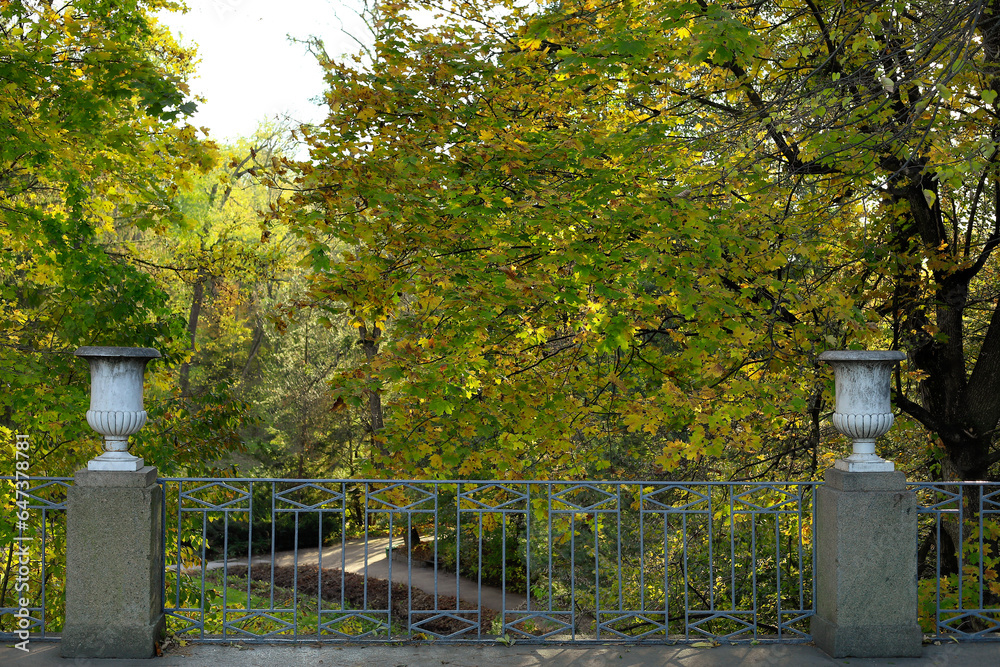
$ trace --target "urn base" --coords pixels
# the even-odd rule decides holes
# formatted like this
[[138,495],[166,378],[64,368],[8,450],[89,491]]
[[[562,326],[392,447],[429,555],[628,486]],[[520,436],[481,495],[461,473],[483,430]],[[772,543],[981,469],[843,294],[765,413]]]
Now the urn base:
[[845,459],[839,459],[835,461],[834,468],[846,472],[893,472],[895,469],[893,462],[882,459],[876,455],[872,454],[861,455],[855,454]]
[[87,465],[88,470],[105,471],[125,471],[134,472],[139,470],[144,467],[144,459],[141,457],[137,457],[121,451],[108,451],[103,454],[90,460]]

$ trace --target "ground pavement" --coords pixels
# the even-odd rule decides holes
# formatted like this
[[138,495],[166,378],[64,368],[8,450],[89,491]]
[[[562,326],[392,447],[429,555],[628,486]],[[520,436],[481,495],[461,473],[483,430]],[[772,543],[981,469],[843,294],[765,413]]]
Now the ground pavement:
[[823,667],[847,665],[854,667],[1000,667],[1000,643],[926,645],[922,658],[870,659],[832,659],[815,647],[807,645],[725,645],[714,648],[695,648],[680,646],[498,646],[441,645],[365,646],[325,645],[321,646],[229,645],[190,645],[167,652],[163,657],[146,660],[92,660],[59,658],[59,643],[32,642],[28,654],[6,646],[0,648],[0,666],[9,667],[601,667],[743,667]]

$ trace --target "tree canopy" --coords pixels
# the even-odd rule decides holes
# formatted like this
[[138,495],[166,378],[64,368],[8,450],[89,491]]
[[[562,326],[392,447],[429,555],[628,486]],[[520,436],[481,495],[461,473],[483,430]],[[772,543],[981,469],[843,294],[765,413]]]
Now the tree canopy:
[[0,214],[0,363],[3,367],[2,427],[34,436],[38,461],[46,460],[50,470],[61,470],[64,462],[79,459],[79,437],[88,430],[79,417],[85,412],[86,367],[71,355],[77,346],[98,344],[160,346],[183,330],[183,321],[170,311],[165,294],[128,250],[129,236],[144,230],[165,230],[181,219],[174,198],[189,172],[210,165],[213,146],[199,140],[195,128],[180,121],[194,109],[184,80],[192,70],[192,53],[179,48],[169,34],[151,18],[153,10],[175,6],[158,0],[121,2],[85,0],[60,4],[6,0],[0,3]]
[[[1000,241],[997,3],[857,2],[565,1],[533,5],[507,0],[381,2],[370,6],[371,46],[353,59],[332,60],[315,41],[328,81],[326,121],[299,129],[311,157],[295,162],[280,132],[264,132],[221,149],[185,121],[195,106],[186,85],[194,60],[152,17],[171,2],[80,0],[65,3],[0,1],[0,206],[3,429],[33,431],[58,465],[76,463],[87,377],[70,352],[82,344],[151,345],[167,354],[149,383],[157,401],[136,446],[206,465],[246,446],[281,469],[304,474],[307,458],[349,472],[381,473],[471,477],[803,476],[817,473],[834,458],[821,422],[832,409],[831,372],[816,360],[824,349],[899,348],[910,354],[893,381],[900,424],[881,447],[910,472],[962,480],[995,476],[1000,455],[1000,323],[996,248]],[[212,443],[200,458],[195,442]]]
[[[815,367],[819,351],[840,347],[899,347],[911,355],[895,382],[897,405],[934,435],[910,455],[923,466],[943,463],[946,475],[965,479],[985,476],[996,462],[1000,334],[995,274],[1000,206],[996,175],[996,60],[1000,47],[994,3],[828,3],[806,0],[792,3],[562,2],[531,8],[511,2],[382,3],[373,17],[375,47],[352,63],[327,60],[330,117],[305,133],[313,151],[288,214],[311,247],[314,306],[351,317],[368,361],[334,382],[340,398],[379,414],[376,448],[401,467],[448,474],[580,474],[603,470],[674,469],[685,461],[737,451],[765,460],[768,450],[816,454],[819,414],[830,409],[825,370]],[[433,26],[419,23],[420,10],[435,14]]]

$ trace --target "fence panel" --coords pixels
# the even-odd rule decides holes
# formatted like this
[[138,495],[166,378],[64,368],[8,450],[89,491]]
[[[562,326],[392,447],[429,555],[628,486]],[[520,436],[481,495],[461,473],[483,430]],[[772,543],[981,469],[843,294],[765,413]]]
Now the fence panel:
[[1000,529],[1000,483],[972,482],[936,482],[912,484],[918,496],[918,559],[921,569],[919,573],[920,621],[924,634],[933,640],[1000,641]]
[[[65,581],[66,491],[72,483],[72,478],[52,477],[31,477],[25,480],[0,475],[0,496],[7,511],[0,524],[4,547],[0,562],[0,641],[20,641],[16,631],[28,631],[30,641],[58,639],[64,620]],[[18,617],[22,598],[28,601],[28,617],[24,620]],[[22,526],[20,520],[15,521],[15,511],[26,507],[28,518]],[[24,495],[16,495],[15,488],[19,488]],[[26,506],[16,504],[27,500]]]
[[815,483],[723,483],[217,479],[164,479],[166,544],[165,605],[170,632],[201,641],[483,641],[668,642],[701,640],[750,641],[807,641],[809,617],[813,614],[812,502]]
[[[520,641],[806,641],[813,608],[812,483],[662,483],[465,481],[461,482],[241,479],[165,479],[166,609],[171,631],[201,641],[394,641],[398,640],[479,641],[497,637]],[[920,621],[929,639],[967,641],[1000,640],[1000,483],[913,483],[919,502]],[[63,623],[66,492],[73,478],[34,477],[27,486],[29,525],[20,531],[10,515],[3,527],[6,546],[0,557],[0,641],[16,640],[18,599],[27,593],[30,640],[57,639]],[[16,545],[29,545],[29,573],[19,581]],[[5,506],[15,508],[14,477],[0,477]]]

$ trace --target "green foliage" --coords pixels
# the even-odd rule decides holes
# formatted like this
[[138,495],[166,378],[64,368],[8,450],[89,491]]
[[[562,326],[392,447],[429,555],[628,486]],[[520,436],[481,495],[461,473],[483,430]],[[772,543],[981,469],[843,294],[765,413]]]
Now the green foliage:
[[[898,405],[942,441],[948,476],[985,476],[993,463],[1000,402],[991,371],[1000,346],[994,275],[1000,234],[985,197],[997,188],[995,114],[980,91],[996,89],[995,32],[985,3],[958,8],[798,3],[753,8],[681,2],[595,4],[587,0],[534,7],[484,0],[441,10],[431,2],[382,2],[372,16],[374,47],[352,63],[327,60],[330,114],[323,124],[303,130],[312,152],[285,213],[310,248],[312,306],[352,320],[367,354],[360,366],[337,374],[334,395],[385,420],[375,442],[380,464],[418,475],[503,477],[683,474],[691,462],[732,456],[744,476],[771,473],[774,459],[795,475],[816,471],[821,458],[819,416],[830,410],[829,376],[815,364],[817,352],[834,347],[905,347],[913,360],[896,383]],[[981,11],[976,40],[969,40],[965,12]],[[438,14],[432,27],[413,18],[420,9]],[[621,446],[645,465],[622,463]]]
[[[463,576],[486,585],[521,594],[527,592],[527,581],[526,542],[521,536],[523,532],[523,517],[516,517],[506,527],[502,518],[486,515],[482,525],[475,523],[461,526],[447,525],[441,527],[436,536],[425,532],[421,534],[422,540],[432,539],[430,543],[425,542],[412,557],[434,562],[446,572],[457,572]],[[445,501],[439,511],[447,513],[450,509]]]
[[[215,570],[204,574],[204,594],[202,588],[203,582],[200,576],[167,571],[166,590],[174,595],[167,606],[177,603],[178,608],[198,610],[176,612],[180,618],[172,616],[168,618],[167,630],[183,642],[184,631],[190,631],[191,625],[181,618],[203,623],[204,635],[218,637],[225,633],[230,636],[241,635],[239,631],[260,635],[276,632],[280,635],[286,623],[295,625],[300,635],[318,635],[320,601],[317,597],[260,581],[248,581],[246,577],[223,576],[223,571]],[[273,609],[285,610],[270,613],[277,621],[249,610]],[[328,610],[337,609],[336,605],[323,602],[324,622],[329,620]],[[239,617],[239,610],[248,610],[243,617]],[[223,613],[223,608],[229,610],[228,614]]]
[[[919,622],[924,633],[932,636],[947,635],[952,630],[973,633],[988,629],[991,621],[1000,621],[1000,614],[985,613],[982,618],[967,615],[969,610],[997,607],[995,601],[1000,600],[1000,553],[1000,523],[991,515],[984,515],[980,521],[968,520],[963,523],[960,534],[964,536],[959,553],[949,553],[946,546],[955,532],[948,529],[956,526],[946,525],[935,549],[926,551],[918,588],[919,604]],[[944,517],[945,522],[951,523],[951,517]]]
[[[631,76],[651,77],[645,58],[669,76],[675,43],[655,38],[664,25],[615,41],[636,27],[634,19],[593,32],[577,23],[556,41],[556,24],[517,7],[493,19],[486,6],[466,5],[431,28],[418,28],[408,17],[409,6],[384,4],[373,59],[365,68],[329,62],[332,108],[325,125],[305,133],[313,149],[290,212],[293,226],[312,244],[313,302],[317,308],[351,317],[360,331],[379,331],[378,351],[355,371],[338,374],[335,392],[359,406],[373,393],[393,396],[379,440],[391,467],[422,475],[493,476],[585,476],[675,471],[686,462],[732,450],[758,452],[771,433],[799,420],[818,389],[810,358],[829,336],[866,339],[865,319],[843,294],[819,293],[810,283],[823,268],[824,247],[814,229],[758,216],[788,193],[776,190],[754,206],[737,189],[759,193],[768,176],[750,171],[722,185],[710,165],[725,158],[691,137],[698,129],[685,118],[653,112],[666,101],[639,105]],[[629,436],[629,456],[645,463],[622,466],[615,446]]]
[[[608,626],[623,637],[647,637],[659,639],[685,634],[685,624],[698,622],[701,629],[714,635],[746,632],[747,626],[734,620],[715,616],[722,610],[754,610],[759,633],[777,634],[778,625],[812,606],[812,532],[809,492],[801,488],[769,489],[711,487],[671,488],[642,500],[639,493],[654,494],[655,488],[623,487],[621,500],[629,506],[618,514],[596,511],[548,516],[534,511],[530,548],[533,567],[531,590],[533,605],[575,610],[591,623],[598,609],[646,609],[642,615],[623,614],[618,620],[605,615]],[[590,490],[574,495],[574,502],[601,502],[604,498]],[[749,504],[772,509],[783,505],[784,514],[756,512]],[[807,621],[791,625],[800,632],[808,632]],[[673,513],[649,511],[662,505],[673,509]],[[531,629],[531,634],[550,631],[543,626]],[[592,632],[594,627],[578,627],[577,632]],[[802,503],[802,516],[792,510]]]
[[191,53],[181,50],[151,17],[154,11],[175,6],[160,0],[118,3],[112,12],[103,0],[85,0],[58,5],[12,1],[0,3],[0,80],[5,81],[0,103],[0,123],[4,136],[0,157],[0,349],[5,387],[0,403],[0,434],[6,442],[16,432],[32,436],[34,473],[70,473],[98,448],[82,417],[86,410],[87,365],[71,355],[77,346],[108,344],[158,347],[170,356],[171,342],[183,332],[183,321],[170,309],[166,295],[128,250],[127,237],[143,229],[163,231],[181,219],[172,198],[190,172],[212,163],[211,145],[197,141],[194,128],[176,122],[193,111],[184,80],[191,70]]
[[[4,547],[0,552],[0,608],[19,608],[21,599],[27,600],[34,618],[43,619],[46,632],[57,633],[61,631],[65,618],[66,528],[64,511],[46,511],[49,503],[64,503],[65,495],[62,487],[55,485],[34,492],[43,502],[15,498],[15,484],[4,479],[0,484],[0,504],[9,510],[0,518],[0,540]],[[15,547],[28,549],[28,577],[18,581],[20,558],[15,552]],[[15,513],[25,506],[18,503],[26,503],[28,515],[28,530],[18,531],[15,524]],[[0,621],[0,632],[13,632],[16,628],[17,619],[6,613]],[[14,538],[19,536],[27,539],[17,542]]]
[[[216,167],[190,178],[191,188],[175,199],[184,221],[168,235],[145,235],[133,244],[144,259],[144,267],[169,294],[170,308],[187,316],[186,340],[176,342],[177,369],[160,379],[162,412],[179,418],[159,424],[159,432],[147,428],[149,438],[158,439],[167,434],[175,447],[184,450],[208,439],[214,444],[211,458],[219,465],[232,463],[264,476],[323,477],[354,474],[366,443],[356,415],[328,391],[327,377],[355,360],[353,331],[346,323],[301,309],[298,304],[309,283],[308,271],[299,265],[304,256],[303,244],[272,216],[281,207],[288,184],[287,155],[293,146],[286,126],[264,122],[253,136],[220,148]],[[180,422],[181,413],[193,422],[189,428]]]

